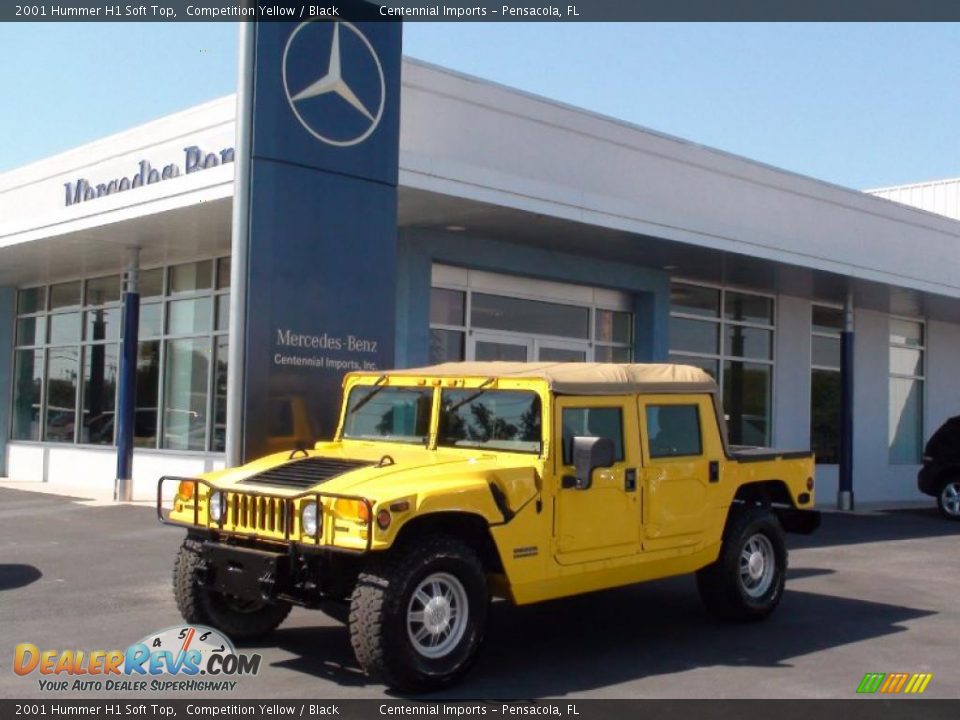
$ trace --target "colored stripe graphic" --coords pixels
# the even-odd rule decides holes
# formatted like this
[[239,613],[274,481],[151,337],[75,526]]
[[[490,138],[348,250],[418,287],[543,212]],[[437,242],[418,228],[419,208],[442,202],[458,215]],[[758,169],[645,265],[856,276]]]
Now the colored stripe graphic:
[[877,692],[886,675],[885,673],[866,673],[856,691],[858,693],[862,693],[871,694]]
[[879,692],[881,693],[892,694],[899,693],[905,683],[910,676],[906,673],[891,673],[881,687]]
[[911,678],[903,692],[905,693],[916,694],[920,694],[924,692],[927,686],[933,677],[932,673],[915,673]]

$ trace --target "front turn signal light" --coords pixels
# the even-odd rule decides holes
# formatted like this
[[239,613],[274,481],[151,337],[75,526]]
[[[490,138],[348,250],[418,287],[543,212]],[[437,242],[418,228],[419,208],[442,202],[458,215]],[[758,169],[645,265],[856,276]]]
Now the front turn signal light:
[[334,502],[334,513],[342,519],[351,520],[365,524],[369,523],[370,519],[370,510],[367,504],[359,500],[339,498]]
[[180,498],[186,501],[193,499],[195,490],[195,483],[191,481],[180,481],[178,488],[178,494]]

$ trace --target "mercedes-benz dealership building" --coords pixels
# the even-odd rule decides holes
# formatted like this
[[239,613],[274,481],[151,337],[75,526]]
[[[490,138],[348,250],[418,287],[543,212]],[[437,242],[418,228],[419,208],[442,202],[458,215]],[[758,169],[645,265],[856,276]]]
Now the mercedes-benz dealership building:
[[[840,336],[847,302],[854,310],[853,478],[858,502],[917,499],[915,478],[925,438],[947,417],[960,414],[960,220],[799,175],[408,58],[402,64],[395,280],[393,361],[398,368],[459,359],[689,363],[706,369],[721,385],[731,442],[816,450],[819,503],[836,501],[840,414]],[[140,249],[140,315],[136,381],[134,496],[148,499],[160,474],[190,475],[222,466],[229,429],[232,231],[237,161],[237,100],[231,95],[0,175],[0,406],[0,476],[86,487],[111,487],[115,478],[122,276],[132,246]],[[324,345],[368,342],[362,336],[303,334],[295,325],[277,328],[263,356],[271,363],[340,374],[354,365],[325,356]],[[296,399],[277,392],[260,418],[274,449],[321,432]],[[360,270],[379,261],[344,238],[340,248]],[[368,293],[361,271],[351,293]],[[277,217],[271,232],[284,234],[284,217]],[[269,298],[250,296],[251,313]],[[273,260],[296,266],[297,256]]]

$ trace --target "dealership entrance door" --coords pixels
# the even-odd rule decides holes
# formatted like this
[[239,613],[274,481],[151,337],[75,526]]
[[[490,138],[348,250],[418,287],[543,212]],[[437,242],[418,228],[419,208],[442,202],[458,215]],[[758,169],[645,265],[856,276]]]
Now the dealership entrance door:
[[430,357],[432,362],[465,360],[506,361],[580,362],[584,361],[629,362],[633,360],[634,342],[633,297],[628,293],[434,264],[432,276]]

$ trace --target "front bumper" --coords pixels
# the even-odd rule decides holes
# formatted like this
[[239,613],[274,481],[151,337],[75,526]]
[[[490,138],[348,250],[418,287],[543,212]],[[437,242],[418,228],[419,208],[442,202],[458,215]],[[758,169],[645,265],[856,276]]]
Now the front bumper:
[[[373,540],[373,501],[361,496],[317,491],[310,491],[291,496],[274,494],[267,491],[217,487],[205,479],[165,476],[159,479],[157,486],[156,508],[158,520],[163,524],[181,527],[213,539],[224,538],[281,543],[298,551],[308,552],[321,550],[356,554],[370,552]],[[340,523],[331,509],[333,503],[339,500],[361,503],[366,506],[366,521],[359,526]],[[306,535],[300,527],[299,509],[304,501],[316,502],[322,520],[319,531],[314,535]],[[192,483],[192,501],[175,498],[173,511],[168,515],[164,514],[163,492],[164,483]],[[210,494],[215,491],[226,493],[226,510],[217,522],[210,518],[206,504]],[[205,489],[204,496],[200,494],[201,487]]]

